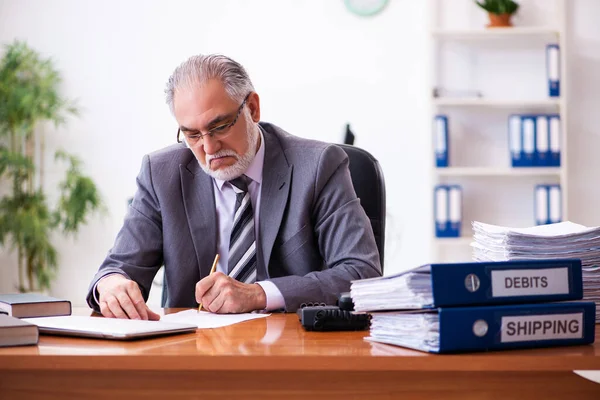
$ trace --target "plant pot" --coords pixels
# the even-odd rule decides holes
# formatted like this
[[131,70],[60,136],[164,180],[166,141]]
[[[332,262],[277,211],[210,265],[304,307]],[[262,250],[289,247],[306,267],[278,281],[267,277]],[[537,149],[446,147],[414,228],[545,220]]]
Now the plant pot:
[[498,14],[488,13],[489,18],[490,22],[487,26],[488,28],[497,27],[508,27],[512,26],[512,24],[510,20],[511,18],[511,14]]

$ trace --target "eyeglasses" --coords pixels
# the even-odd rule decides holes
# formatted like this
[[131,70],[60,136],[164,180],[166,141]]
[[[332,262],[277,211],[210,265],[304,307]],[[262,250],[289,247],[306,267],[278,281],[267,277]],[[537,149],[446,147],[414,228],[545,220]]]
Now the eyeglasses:
[[[250,92],[244,99],[237,111],[235,118],[231,122],[220,125],[210,129],[207,133],[203,134],[200,132],[196,131],[196,133],[184,134],[183,135],[188,145],[190,146],[194,145],[204,138],[207,135],[214,139],[221,140],[226,138],[232,132],[231,128],[235,125],[246,102],[250,95]],[[178,128],[177,135],[177,142],[182,143],[180,136],[181,132],[181,128]]]

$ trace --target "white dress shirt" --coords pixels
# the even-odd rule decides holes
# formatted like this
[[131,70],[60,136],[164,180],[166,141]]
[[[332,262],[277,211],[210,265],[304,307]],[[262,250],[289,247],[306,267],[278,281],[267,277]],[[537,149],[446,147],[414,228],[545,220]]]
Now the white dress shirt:
[[[217,270],[227,275],[228,269],[229,249],[230,237],[233,226],[233,221],[236,199],[236,194],[229,182],[213,178],[216,213],[218,228],[217,247],[220,258],[217,266]],[[265,149],[263,133],[259,129],[261,141],[259,149],[248,169],[244,174],[252,180],[248,186],[252,207],[254,214],[254,222],[255,238],[258,248],[260,208],[262,177]],[[285,303],[283,296],[275,284],[269,281],[261,281],[256,283],[262,287],[266,295],[266,310],[268,311],[285,308]],[[268,278],[268,269],[265,274]]]

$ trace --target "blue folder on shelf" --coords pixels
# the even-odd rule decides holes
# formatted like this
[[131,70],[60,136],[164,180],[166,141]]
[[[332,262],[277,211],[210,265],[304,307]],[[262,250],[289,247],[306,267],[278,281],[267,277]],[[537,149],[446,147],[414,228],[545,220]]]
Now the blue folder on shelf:
[[524,167],[534,167],[536,164],[536,135],[537,115],[522,115],[521,122],[522,147],[521,166]]
[[538,114],[536,117],[536,135],[535,158],[535,165],[539,167],[546,167],[550,166],[550,138],[549,119],[548,115],[542,114]]
[[549,259],[547,260],[531,260],[484,262],[448,263],[429,264],[394,275],[353,281],[351,285],[351,294],[356,311],[371,311],[421,309],[429,309],[441,307],[544,302],[583,299],[582,264],[580,259]]
[[560,140],[560,114],[548,114],[549,140],[549,146],[550,150],[549,155],[549,166],[556,167],[560,166],[561,147]]
[[515,114],[511,114],[508,119],[508,131],[509,147],[511,155],[511,163],[512,167],[524,167],[522,135],[521,128],[521,115]]
[[534,207],[535,221],[536,225],[542,225],[562,222],[562,201],[561,186],[557,184],[546,185],[546,184],[535,185],[534,196]]
[[436,163],[436,167],[449,167],[448,134],[448,117],[445,115],[436,115],[434,119],[434,139],[435,149]]
[[596,306],[594,302],[562,302],[560,303],[548,303],[468,307],[440,308],[434,311],[406,312],[385,312],[372,314],[369,341],[396,345],[434,353],[446,353],[495,350],[589,344],[594,342],[595,330],[595,312]]
[[445,185],[441,184],[434,187],[434,208],[435,230],[436,237],[460,237],[462,224],[462,187],[459,185]]
[[545,225],[550,223],[550,219],[549,215],[550,211],[549,198],[549,190],[548,185],[543,184],[539,185],[536,185],[534,191],[534,207],[535,225]]
[[550,44],[546,46],[546,63],[548,86],[548,93],[549,97],[560,97],[560,82],[561,78],[560,57],[560,49],[558,44]]

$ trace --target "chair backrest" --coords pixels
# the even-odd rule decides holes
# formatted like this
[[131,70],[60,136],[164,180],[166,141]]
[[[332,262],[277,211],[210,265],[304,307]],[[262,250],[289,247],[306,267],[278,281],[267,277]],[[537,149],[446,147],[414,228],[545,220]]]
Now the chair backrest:
[[360,201],[362,206],[371,222],[377,247],[379,251],[382,270],[384,265],[385,227],[386,215],[386,196],[384,176],[379,162],[370,153],[363,149],[350,145],[342,144],[338,144],[347,154],[349,158],[349,169],[356,194]]

